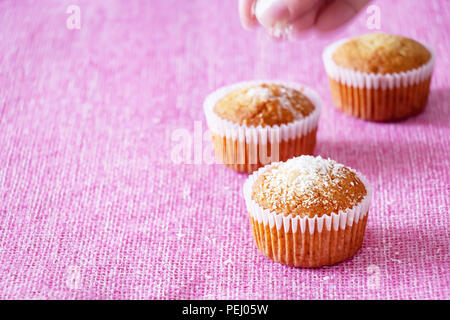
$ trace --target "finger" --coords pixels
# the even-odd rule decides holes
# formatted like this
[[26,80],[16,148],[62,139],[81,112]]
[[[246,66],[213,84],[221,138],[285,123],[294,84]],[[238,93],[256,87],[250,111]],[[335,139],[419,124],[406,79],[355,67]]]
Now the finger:
[[316,20],[316,16],[322,4],[322,1],[318,1],[305,13],[302,15],[298,17],[291,22],[292,26],[292,32],[291,36],[294,38],[297,38],[303,35],[306,30],[311,29],[314,25]]
[[252,8],[256,0],[239,0],[239,13],[242,26],[246,29],[251,29],[257,25],[257,21]]
[[286,6],[289,10],[291,14],[291,18],[294,19],[298,17],[302,16],[319,5],[320,4],[324,2],[324,0],[300,0],[302,1],[296,0],[284,0],[284,2]]
[[277,25],[285,25],[290,19],[290,13],[283,0],[265,0],[256,2],[255,13],[258,20],[265,28],[270,29]]
[[322,7],[318,14],[316,22],[316,26],[318,30],[323,31],[328,31],[339,27],[347,22],[357,14],[370,0],[335,0],[323,7]]

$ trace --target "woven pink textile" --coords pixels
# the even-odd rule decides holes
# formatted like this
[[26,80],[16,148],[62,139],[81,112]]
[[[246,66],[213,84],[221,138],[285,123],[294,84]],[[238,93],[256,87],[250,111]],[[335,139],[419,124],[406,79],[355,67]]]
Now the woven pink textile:
[[[450,42],[450,1],[374,1],[381,11],[381,30],[401,34],[425,41],[435,47],[438,55],[429,104],[425,112],[408,120],[395,123],[369,123],[343,115],[332,107],[330,93],[321,60],[321,52],[327,44],[342,37],[369,32],[366,23],[369,15],[364,11],[347,28],[328,35],[310,34],[298,42],[271,42],[262,31],[250,32],[241,29],[235,0],[50,1],[0,1],[0,298],[101,299],[377,299],[450,299],[449,236],[450,175],[449,171],[450,129]],[[203,97],[218,87],[240,80],[272,78],[305,83],[318,91],[325,103],[319,127],[316,154],[335,159],[360,171],[368,177],[375,190],[363,247],[353,259],[331,267],[316,269],[295,269],[275,263],[258,253],[252,238],[241,188],[246,177],[217,164],[175,164],[171,156],[178,144],[176,132],[206,132],[206,123],[202,111]],[[68,5],[80,7],[81,29],[67,29]],[[205,140],[201,148],[210,150],[211,143]]]

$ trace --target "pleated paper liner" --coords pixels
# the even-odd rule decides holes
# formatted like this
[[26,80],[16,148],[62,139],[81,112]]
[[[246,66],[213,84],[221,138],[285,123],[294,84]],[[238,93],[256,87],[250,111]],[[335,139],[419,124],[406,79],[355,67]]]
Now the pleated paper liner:
[[343,39],[328,46],[323,52],[323,60],[330,84],[333,102],[338,109],[345,113],[364,120],[373,121],[394,121],[415,115],[423,111],[426,106],[430,90],[431,79],[436,57],[435,50],[429,46],[424,44],[431,54],[430,60],[422,67],[405,72],[389,74],[374,74],[359,72],[338,66],[332,58],[335,50],[349,39]]
[[[251,81],[249,82],[242,82],[221,88],[207,96],[204,103],[204,111],[211,134],[216,156],[220,162],[237,171],[250,173],[267,164],[278,161],[284,161],[295,156],[312,154],[315,147],[318,122],[322,105],[320,97],[310,88],[294,83],[279,81]],[[216,103],[227,94],[235,89],[251,85],[264,84],[278,84],[301,91],[313,104],[315,108],[312,113],[305,117],[287,124],[271,126],[245,126],[220,118],[213,110]]]
[[366,196],[356,206],[340,212],[313,218],[279,214],[263,209],[252,198],[252,191],[253,185],[257,178],[268,166],[253,173],[244,184],[244,196],[249,215],[251,228],[257,247],[262,254],[277,262],[290,266],[310,268],[336,264],[351,257],[358,251],[362,244],[372,195],[372,189],[366,178],[357,172],[357,176],[363,183],[367,192]]

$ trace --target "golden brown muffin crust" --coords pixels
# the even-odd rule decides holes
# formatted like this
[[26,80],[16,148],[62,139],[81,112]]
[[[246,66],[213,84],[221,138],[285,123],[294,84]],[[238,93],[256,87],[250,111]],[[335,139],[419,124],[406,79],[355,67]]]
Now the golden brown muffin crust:
[[285,124],[305,117],[312,113],[315,107],[309,99],[298,90],[275,84],[258,84],[244,87],[232,91],[219,100],[214,107],[214,112],[223,119],[246,126],[269,126]]
[[252,191],[252,199],[263,208],[279,214],[299,216],[319,217],[351,208],[362,201],[367,192],[365,186],[355,173],[346,167],[331,160],[327,160],[320,157],[302,156],[284,162],[275,164],[263,172],[255,181]]
[[372,33],[357,37],[346,42],[337,48],[333,55],[334,62],[339,66],[357,71],[368,73],[387,74],[403,72],[415,69],[420,67],[427,63],[431,58],[431,54],[427,48],[415,40],[399,36],[382,33]]

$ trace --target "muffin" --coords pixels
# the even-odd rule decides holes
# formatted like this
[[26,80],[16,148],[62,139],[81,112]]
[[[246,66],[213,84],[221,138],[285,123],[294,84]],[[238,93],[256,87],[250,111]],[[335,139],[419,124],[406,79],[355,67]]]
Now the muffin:
[[337,263],[351,257],[358,251],[362,244],[371,198],[371,188],[365,177],[348,167],[337,163],[333,160],[310,156],[300,156],[284,162],[272,163],[253,173],[244,184],[244,196],[250,219],[251,228],[257,247],[262,254],[277,262],[294,267],[318,267]]
[[216,156],[219,161],[236,171],[250,173],[260,167],[275,161],[282,161],[303,154],[312,154],[316,143],[316,135],[321,106],[321,101],[318,95],[312,90],[297,84],[275,81],[254,81],[239,83],[221,88],[209,95],[204,101],[204,109],[209,129],[211,133]]
[[343,112],[361,119],[372,121],[390,121],[402,119],[419,113],[425,108],[429,95],[431,78],[435,60],[434,51],[429,47],[409,38],[382,33],[373,33],[360,36],[349,40],[345,39],[337,42],[326,48],[323,55],[324,64],[329,80],[335,106]]

